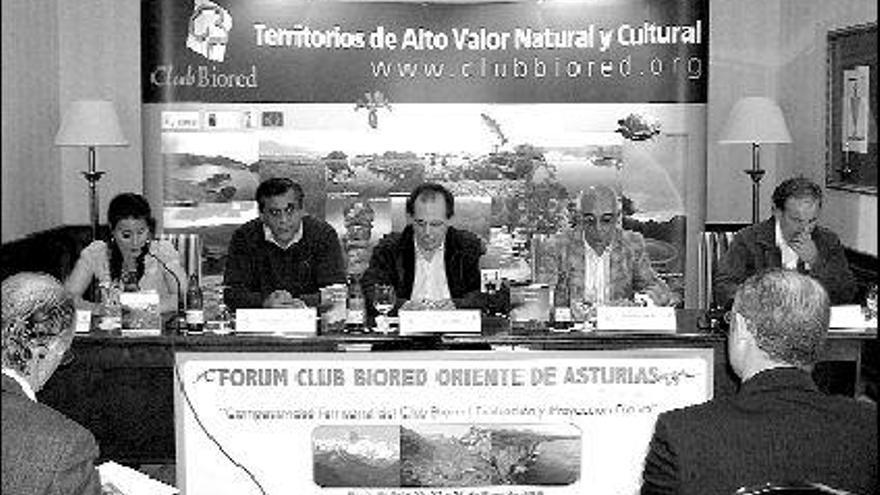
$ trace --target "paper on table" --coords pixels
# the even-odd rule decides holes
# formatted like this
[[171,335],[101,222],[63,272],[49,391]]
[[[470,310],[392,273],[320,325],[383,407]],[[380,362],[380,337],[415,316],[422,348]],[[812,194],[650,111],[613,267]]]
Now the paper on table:
[[236,333],[258,333],[295,334],[310,336],[315,336],[317,326],[316,322],[317,312],[315,308],[260,308],[240,309],[236,310]]
[[877,328],[877,319],[867,320],[861,306],[857,305],[838,305],[831,307],[829,326],[831,330],[836,332],[843,331],[863,331],[869,328]]
[[112,485],[115,490],[125,495],[172,495],[180,493],[178,489],[174,487],[153,479],[146,475],[134,469],[119,464],[112,461],[107,461],[97,467],[105,493],[108,492],[107,485]]

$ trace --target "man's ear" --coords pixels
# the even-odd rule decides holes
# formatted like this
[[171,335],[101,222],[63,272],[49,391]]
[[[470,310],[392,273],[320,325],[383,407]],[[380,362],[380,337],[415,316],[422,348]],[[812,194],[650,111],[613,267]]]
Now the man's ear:
[[66,346],[61,335],[57,335],[49,340],[35,345],[33,349],[34,355],[41,359],[45,359],[51,356],[58,355],[62,355],[66,350]]

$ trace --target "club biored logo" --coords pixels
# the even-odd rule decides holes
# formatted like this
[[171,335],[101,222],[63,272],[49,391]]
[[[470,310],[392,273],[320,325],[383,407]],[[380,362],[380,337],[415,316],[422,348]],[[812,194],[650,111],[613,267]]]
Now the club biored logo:
[[186,44],[187,48],[209,60],[223,63],[230,31],[232,27],[232,17],[227,10],[208,0],[195,0],[193,11],[190,17],[188,27],[188,34]]

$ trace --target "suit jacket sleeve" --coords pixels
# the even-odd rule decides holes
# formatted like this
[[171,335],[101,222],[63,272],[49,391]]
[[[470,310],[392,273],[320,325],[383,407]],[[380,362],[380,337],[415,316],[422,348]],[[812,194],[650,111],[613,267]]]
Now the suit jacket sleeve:
[[224,298],[231,309],[244,308],[259,308],[263,306],[263,296],[259,289],[258,270],[254,268],[252,248],[244,232],[240,229],[234,233],[230,242],[225,268],[224,283],[227,287],[224,293]]
[[321,249],[316,253],[315,270],[317,284],[319,288],[334,284],[346,282],[346,274],[342,252],[341,244],[337,234],[333,228],[328,225],[322,236]]
[[394,253],[399,243],[392,237],[385,237],[375,246],[371,255],[368,267],[361,276],[361,287],[365,302],[365,309],[369,318],[379,314],[374,306],[373,287],[378,284],[393,284],[398,297],[398,306],[403,304],[401,293],[402,289],[400,281],[404,275],[395,273],[396,269]]
[[651,266],[644,239],[641,235],[630,237],[634,252],[632,280],[634,292],[640,292],[652,289],[662,293],[668,305],[673,305],[678,302],[678,298],[671,290],[668,286],[656,273]]
[[713,277],[713,294],[716,305],[726,308],[730,306],[738,286],[745,280],[750,272],[749,261],[750,257],[749,248],[741,233],[736,233],[728,249],[719,261]]
[[662,414],[657,419],[654,433],[650,442],[649,449],[645,460],[642,480],[641,495],[675,494],[679,493],[679,477],[676,453],[671,442],[670,436]]
[[99,475],[94,465],[94,461],[98,456],[99,452],[98,447],[91,433],[83,429],[77,429],[71,438],[58,439],[64,443],[59,448],[59,454],[55,472],[49,488],[45,493],[53,495],[100,495],[102,490]]
[[809,274],[821,282],[828,293],[832,304],[844,304],[852,302],[856,294],[856,282],[853,274],[849,267],[843,247],[836,235],[829,232],[825,235],[827,239],[822,243],[827,245],[820,252],[819,260],[810,267]]
[[[341,243],[335,230],[330,225],[320,227],[317,247],[314,256],[314,267],[312,271],[317,289],[335,284],[346,282],[345,262],[342,253]],[[310,307],[316,307],[320,305],[320,292],[298,294],[297,297]]]
[[467,251],[464,255],[464,261],[461,274],[462,278],[461,283],[465,293],[460,298],[454,298],[453,302],[457,308],[466,309],[482,309],[486,303],[486,299],[484,295],[481,291],[481,282],[480,259],[485,252],[485,247],[480,239],[474,235],[467,246]]

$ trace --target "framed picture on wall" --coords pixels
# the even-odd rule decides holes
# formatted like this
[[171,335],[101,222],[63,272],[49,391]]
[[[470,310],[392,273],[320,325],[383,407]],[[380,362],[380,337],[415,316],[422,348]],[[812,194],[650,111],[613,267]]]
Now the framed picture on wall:
[[877,194],[877,130],[876,121],[878,72],[877,67],[877,23],[870,23],[829,32],[827,38],[828,51],[827,58],[826,185],[831,188],[842,189],[871,194]]

